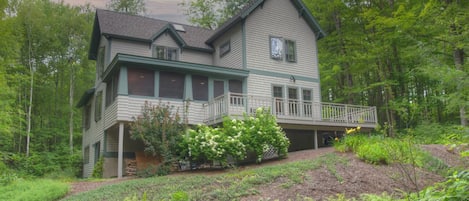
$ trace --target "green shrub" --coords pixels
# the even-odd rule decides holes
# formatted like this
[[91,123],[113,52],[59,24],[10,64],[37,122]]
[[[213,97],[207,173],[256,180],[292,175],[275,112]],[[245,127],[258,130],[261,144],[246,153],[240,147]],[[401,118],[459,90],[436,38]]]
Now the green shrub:
[[133,140],[141,140],[144,144],[144,151],[151,154],[154,156],[162,156],[162,163],[159,169],[163,168],[162,170],[170,169],[172,163],[177,161],[177,154],[178,144],[180,141],[181,135],[185,130],[185,126],[176,108],[167,104],[159,104],[154,106],[147,102],[142,108],[142,113],[139,117],[134,117],[134,121],[130,125],[130,135]]
[[95,164],[92,175],[93,178],[101,178],[103,177],[104,163],[104,158],[102,157],[100,157],[96,164]]
[[257,108],[255,116],[244,116],[244,120],[238,120],[225,117],[222,128],[214,128],[204,125],[200,125],[195,129],[189,129],[180,144],[182,156],[186,156],[197,161],[218,161],[225,165],[227,164],[227,159],[231,157],[236,160],[241,160],[245,159],[248,152],[252,152],[256,154],[257,161],[261,162],[264,153],[272,148],[276,150],[281,157],[286,156],[288,151],[289,141],[282,129],[278,126],[275,118],[269,111],[262,108]]
[[[437,184],[427,188],[421,192],[420,191],[420,196],[419,200],[429,201],[432,200],[455,201],[465,200],[469,200],[469,170],[458,172],[454,172],[453,175],[448,177],[447,181]],[[414,193],[411,197],[411,199],[415,199],[416,195]]]
[[364,143],[357,148],[356,151],[357,156],[361,159],[369,163],[374,164],[389,164],[391,161],[388,150],[384,147],[384,143],[376,142],[366,142],[368,143]]
[[52,180],[42,179],[38,179],[36,180],[19,180],[10,184],[6,186],[0,186],[0,200],[19,201],[25,200],[32,201],[57,200],[63,197],[67,194],[69,188],[68,184],[61,182]]

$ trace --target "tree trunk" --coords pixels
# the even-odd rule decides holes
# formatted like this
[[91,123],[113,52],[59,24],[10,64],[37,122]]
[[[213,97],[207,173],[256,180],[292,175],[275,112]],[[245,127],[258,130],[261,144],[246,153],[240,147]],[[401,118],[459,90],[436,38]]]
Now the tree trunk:
[[[455,66],[457,70],[463,70],[464,60],[464,50],[460,48],[456,48],[453,53],[454,57],[453,56],[454,60]],[[465,110],[464,103],[462,103],[459,107],[460,120],[461,126],[468,126],[468,121]],[[457,91],[460,91],[462,87],[461,84],[458,84],[457,89]]]
[[29,101],[27,117],[27,130],[26,149],[26,157],[30,156],[29,155],[30,149],[29,143],[30,144],[31,123],[31,118],[32,106],[33,96],[34,76],[34,71],[32,59],[32,44],[31,39],[32,41],[31,32],[31,24],[29,24],[28,31],[28,60],[30,72],[30,84],[29,97]]
[[70,112],[69,123],[69,140],[70,150],[70,154],[73,154],[73,134],[74,126],[73,122],[74,116],[73,104],[74,100],[74,83],[75,79],[74,72],[74,65],[73,60],[72,62],[68,62],[71,64],[70,69],[71,67],[70,76],[70,82],[69,101]]

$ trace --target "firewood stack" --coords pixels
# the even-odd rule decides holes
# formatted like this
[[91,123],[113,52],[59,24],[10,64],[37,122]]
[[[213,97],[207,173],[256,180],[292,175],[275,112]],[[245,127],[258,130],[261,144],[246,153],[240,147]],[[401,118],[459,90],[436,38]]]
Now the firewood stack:
[[130,160],[127,162],[126,169],[126,175],[128,176],[132,176],[136,175],[137,169],[137,164],[136,160]]

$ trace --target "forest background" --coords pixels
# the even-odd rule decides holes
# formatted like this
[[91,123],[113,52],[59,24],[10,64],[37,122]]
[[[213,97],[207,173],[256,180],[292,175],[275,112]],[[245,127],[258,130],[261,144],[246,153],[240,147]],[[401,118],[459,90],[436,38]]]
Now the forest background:
[[[322,101],[340,103],[376,106],[381,130],[390,136],[398,135],[399,131],[431,123],[467,126],[467,114],[469,106],[469,68],[467,52],[469,52],[469,2],[460,0],[418,0],[412,1],[380,0],[303,0],[305,4],[327,34],[318,44]],[[26,175],[42,176],[59,171],[72,175],[80,176],[81,158],[82,109],[75,107],[80,96],[93,85],[95,77],[95,61],[87,59],[95,10],[89,5],[79,7],[43,0],[0,0],[0,45],[0,170],[12,169]],[[243,6],[248,0],[196,0],[182,2],[190,22],[203,27],[215,28]],[[119,8],[120,3],[112,6],[112,2],[127,2],[112,0],[108,5],[113,10],[143,15],[144,3],[132,8]],[[139,2],[143,0],[127,0]]]

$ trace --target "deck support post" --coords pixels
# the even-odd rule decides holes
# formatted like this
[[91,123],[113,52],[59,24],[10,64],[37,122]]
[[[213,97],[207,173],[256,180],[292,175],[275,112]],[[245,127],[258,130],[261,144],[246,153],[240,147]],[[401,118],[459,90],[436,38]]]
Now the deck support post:
[[317,150],[318,148],[318,131],[316,130],[314,130],[314,149]]
[[118,155],[117,176],[118,178],[122,178],[123,174],[123,143],[124,127],[124,123],[120,122],[122,123],[119,123],[119,129],[118,146]]

